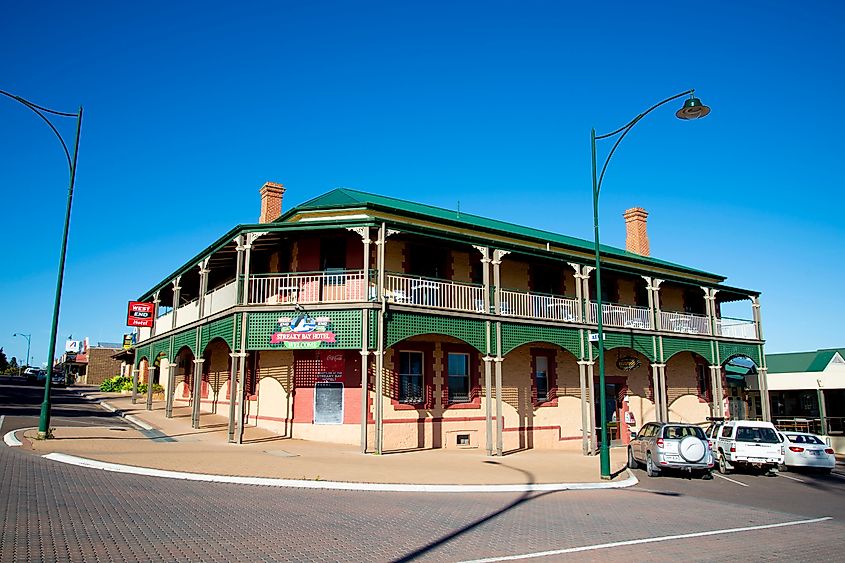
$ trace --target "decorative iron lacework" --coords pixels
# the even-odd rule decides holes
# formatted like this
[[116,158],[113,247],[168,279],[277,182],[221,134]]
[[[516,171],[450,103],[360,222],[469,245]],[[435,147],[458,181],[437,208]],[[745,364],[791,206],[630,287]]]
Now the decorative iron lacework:
[[201,327],[200,347],[204,351],[210,341],[215,338],[222,338],[229,346],[230,350],[234,350],[234,344],[232,341],[232,337],[234,325],[234,316],[228,316]]
[[[362,310],[357,310],[343,310],[315,311],[308,314],[315,319],[324,318],[330,319],[325,327],[326,331],[333,333],[335,342],[323,341],[319,343],[319,348],[326,349],[360,349],[362,336]],[[296,316],[297,312],[258,312],[247,314],[247,350],[266,350],[287,349],[282,344],[270,342],[274,334],[281,332],[280,318],[292,318]]]
[[733,356],[741,355],[751,358],[758,367],[761,366],[760,349],[759,345],[748,344],[730,343],[719,342],[719,349],[721,362],[724,364],[727,360]]
[[454,317],[445,317],[423,314],[399,312],[390,312],[387,317],[385,323],[386,340],[385,347],[389,347],[409,337],[426,334],[439,334],[451,336],[466,342],[484,354],[485,348],[485,326],[484,321],[473,319]]
[[505,355],[514,349],[522,345],[534,342],[543,342],[557,345],[573,354],[577,359],[580,355],[579,330],[561,327],[529,325],[510,323],[502,323],[502,354]]
[[663,343],[664,361],[668,361],[673,356],[678,353],[685,351],[693,352],[705,358],[712,364],[714,361],[712,354],[711,344],[709,340],[689,339],[667,337],[663,337]]
[[[654,352],[653,339],[651,335],[609,333],[605,331],[605,340],[604,344],[606,350],[623,347],[632,349],[640,353],[653,362],[656,360]],[[597,342],[592,343],[592,345],[597,347]]]
[[187,346],[196,357],[197,354],[196,349],[196,329],[191,329],[189,330],[178,334],[173,337],[173,346],[174,354],[178,354],[179,350],[183,347]]

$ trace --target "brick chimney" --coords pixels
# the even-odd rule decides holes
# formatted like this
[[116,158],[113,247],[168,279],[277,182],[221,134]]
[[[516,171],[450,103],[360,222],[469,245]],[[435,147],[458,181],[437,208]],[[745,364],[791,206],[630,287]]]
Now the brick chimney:
[[270,223],[282,215],[282,200],[285,189],[282,184],[271,182],[266,182],[260,190],[261,198],[261,210],[259,219],[259,223]]
[[649,241],[647,231],[647,221],[648,213],[645,209],[637,207],[626,210],[623,216],[626,223],[626,250],[630,252],[644,256],[649,256],[650,252]]

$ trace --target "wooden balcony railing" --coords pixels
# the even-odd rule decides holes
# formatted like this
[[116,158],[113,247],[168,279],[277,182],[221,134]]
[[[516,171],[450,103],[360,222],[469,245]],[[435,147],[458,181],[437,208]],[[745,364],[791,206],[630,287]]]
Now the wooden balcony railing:
[[[334,271],[255,274],[249,277],[247,305],[338,303],[377,301],[375,271],[338,270]],[[484,308],[484,285],[386,272],[384,292],[386,300],[391,303],[460,312],[495,314],[491,289],[491,311]],[[500,312],[501,316],[569,323],[578,323],[580,305],[577,299],[503,288],[500,293]],[[602,303],[602,321],[606,327],[652,330],[652,316],[649,308],[609,303]],[[695,335],[711,335],[710,319],[704,315],[667,311],[660,311],[660,327],[662,331]],[[178,311],[167,311],[156,320],[156,335],[199,320],[199,302],[195,300],[178,307]],[[237,282],[233,281],[208,293],[205,298],[204,315],[208,316],[237,305],[239,290]],[[756,326],[753,321],[725,317],[716,319],[716,336],[753,340],[758,338]],[[591,302],[584,322],[596,324],[598,311],[597,303]],[[178,316],[175,325],[172,320],[174,313]]]
[[425,277],[394,274],[385,274],[385,298],[390,302],[400,304],[418,305],[433,308],[467,312],[484,312],[484,304],[483,285],[434,279]]
[[273,274],[263,274],[251,276],[249,282],[249,304],[265,304],[343,302],[366,301],[375,291],[368,291],[368,285],[364,270],[343,270],[338,271]]
[[752,340],[757,339],[757,330],[754,322],[749,320],[722,317],[716,319],[717,335],[732,338],[750,339]]
[[509,316],[567,322],[577,322],[578,303],[575,299],[510,290],[501,290],[501,315]]
[[690,334],[700,334],[709,335],[711,332],[709,319],[707,316],[688,313],[661,311],[660,316],[662,330],[672,332]]
[[[602,303],[602,321],[604,326],[627,328],[648,329],[652,329],[650,310],[646,307],[641,307]],[[598,308],[596,302],[590,302],[590,319],[592,323],[597,323]]]

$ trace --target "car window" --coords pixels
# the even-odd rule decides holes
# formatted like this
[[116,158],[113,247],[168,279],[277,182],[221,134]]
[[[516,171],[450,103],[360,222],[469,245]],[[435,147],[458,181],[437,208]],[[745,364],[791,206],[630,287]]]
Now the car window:
[[778,437],[775,431],[769,428],[761,427],[737,427],[736,440],[743,442],[774,443],[779,443]]
[[730,437],[731,435],[732,427],[730,426],[724,426],[721,433],[721,437]]
[[702,429],[698,427],[686,426],[666,426],[664,430],[663,436],[668,439],[681,439],[689,436],[693,436],[702,439],[706,438]]
[[790,441],[794,443],[815,444],[825,444],[820,439],[814,436],[794,435],[787,435],[787,437]]
[[652,435],[654,428],[654,426],[649,424],[642,430],[641,435],[646,438],[647,438]]

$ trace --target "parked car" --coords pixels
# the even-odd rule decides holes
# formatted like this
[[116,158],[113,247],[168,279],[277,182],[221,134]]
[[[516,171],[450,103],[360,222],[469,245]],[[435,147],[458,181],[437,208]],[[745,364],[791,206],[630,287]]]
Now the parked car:
[[809,433],[788,431],[779,433],[783,436],[783,443],[785,447],[784,467],[787,469],[799,467],[815,468],[826,474],[830,474],[836,463],[834,452],[820,437]]
[[772,423],[763,421],[729,420],[720,425],[714,448],[718,464],[719,472],[725,474],[738,467],[762,470],[774,476],[784,460],[784,446]]
[[697,425],[678,423],[660,423],[652,422],[644,425],[631,442],[628,449],[628,466],[634,468],[645,465],[648,476],[655,477],[664,469],[677,469],[699,474],[705,478],[712,478],[710,472],[714,465],[712,453],[703,430]]
[[34,382],[38,381],[43,380],[45,374],[45,370],[38,368],[33,367],[29,367],[24,370],[23,374],[26,378],[27,382]]

